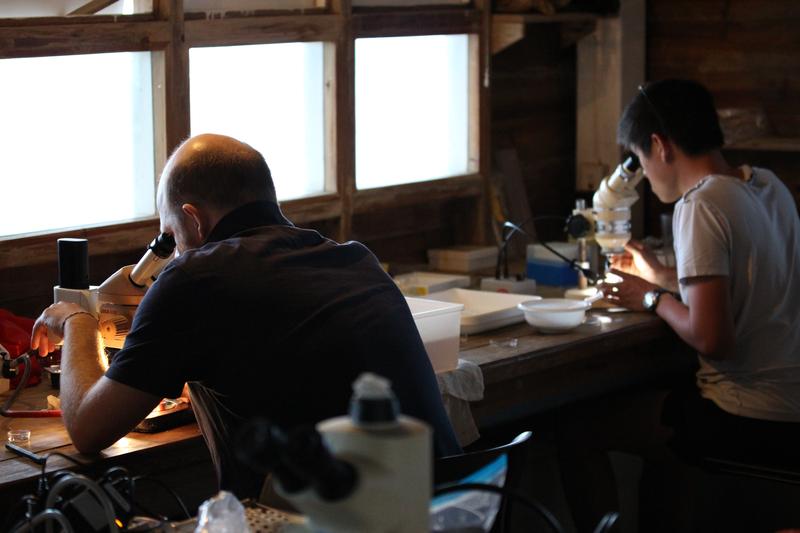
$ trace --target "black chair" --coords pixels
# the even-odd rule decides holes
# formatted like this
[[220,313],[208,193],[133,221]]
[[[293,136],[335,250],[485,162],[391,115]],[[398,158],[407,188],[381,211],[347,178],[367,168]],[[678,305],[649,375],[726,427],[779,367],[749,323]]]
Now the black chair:
[[[524,473],[523,471],[527,454],[527,444],[533,434],[529,430],[519,434],[509,443],[489,449],[477,451],[436,459],[434,463],[434,485],[438,487],[455,483],[494,461],[502,455],[506,454],[508,463],[505,481],[503,488],[513,492],[517,491]],[[493,533],[505,531],[506,520],[509,513],[510,503],[509,499],[503,496],[498,514],[491,530]]]
[[749,462],[733,460],[715,457],[706,457],[701,460],[700,466],[711,473],[722,474],[753,478],[793,485],[800,485],[800,469],[796,465],[768,464],[766,462],[758,464]]

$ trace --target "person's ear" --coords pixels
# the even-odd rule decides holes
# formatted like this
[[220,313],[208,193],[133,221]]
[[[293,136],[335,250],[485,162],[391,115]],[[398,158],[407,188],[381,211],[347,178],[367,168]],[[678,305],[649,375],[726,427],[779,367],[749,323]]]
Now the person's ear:
[[204,242],[210,229],[209,217],[205,211],[190,203],[186,203],[181,206],[181,211],[190,218],[192,222],[191,227],[195,232],[198,242]]
[[672,143],[664,136],[654,133],[651,136],[651,154],[653,155],[663,163],[670,163],[674,157]]

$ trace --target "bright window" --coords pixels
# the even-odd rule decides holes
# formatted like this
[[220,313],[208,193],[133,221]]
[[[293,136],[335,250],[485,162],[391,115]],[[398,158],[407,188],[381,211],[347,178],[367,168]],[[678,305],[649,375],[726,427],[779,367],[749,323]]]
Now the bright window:
[[196,48],[190,49],[190,69],[191,127],[192,135],[203,133],[225,134],[248,143],[263,154],[271,170],[279,200],[286,200],[325,192],[325,140],[323,42]]
[[150,53],[146,52],[100,54],[0,60],[0,148],[0,179],[3,183],[0,198],[0,236],[112,222],[155,214],[153,120]]
[[0,18],[46,17],[53,16],[65,16],[77,11],[78,14],[95,14],[99,15],[116,14],[127,14],[152,12],[152,0],[118,0],[100,9],[90,9],[88,13],[85,9],[89,0],[0,0]]
[[469,156],[469,46],[467,35],[437,35],[416,37],[370,38],[356,40],[356,186],[363,189],[416,182],[465,174],[472,171]]

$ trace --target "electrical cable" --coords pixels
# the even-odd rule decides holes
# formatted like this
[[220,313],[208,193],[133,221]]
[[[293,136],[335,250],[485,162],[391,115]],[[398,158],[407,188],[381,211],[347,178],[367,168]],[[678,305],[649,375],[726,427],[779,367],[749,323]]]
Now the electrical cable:
[[76,474],[69,472],[66,476],[59,478],[53,486],[48,492],[45,504],[46,509],[53,507],[62,490],[69,485],[76,485],[83,486],[88,492],[92,493],[101,505],[103,509],[108,527],[110,532],[115,532],[119,530],[116,520],[113,505],[108,496],[98,484],[87,477],[80,474]]
[[533,230],[536,231],[535,222],[547,220],[556,220],[564,222],[564,218],[556,215],[541,215],[539,216],[532,216],[523,221],[516,229],[512,229],[507,235],[506,232],[508,222],[503,224],[502,241],[499,249],[497,262],[495,272],[495,279],[504,279],[508,277],[508,259],[507,246],[510,239],[513,234],[518,231],[538,241],[538,237],[534,237],[520,228],[531,222]]
[[595,272],[587,268],[581,267],[579,262],[575,259],[569,259],[550,246],[550,245],[527,232],[518,225],[509,221],[504,222],[504,227],[511,228],[512,231],[508,233],[505,239],[506,243],[515,232],[523,233],[522,234],[539,242],[542,246],[559,258],[566,262],[573,270],[580,271],[587,279],[593,283],[596,283],[599,277]]
[[51,457],[56,456],[64,458],[78,466],[85,466],[84,463],[74,458],[60,452],[51,452],[46,455],[40,463],[42,467],[41,472],[41,476],[43,479],[46,475],[46,470],[47,462]]
[[40,410],[12,410],[11,407],[23,390],[27,385],[31,372],[31,362],[29,352],[22,354],[18,357],[10,361],[10,368],[17,368],[20,364],[24,365],[23,375],[14,390],[0,409],[0,416],[22,418],[42,418],[61,417],[61,410],[44,409]]
[[437,496],[448,493],[467,491],[479,491],[496,493],[522,504],[538,513],[545,521],[551,530],[557,533],[564,533],[564,529],[555,517],[543,506],[535,500],[527,497],[518,492],[506,488],[484,483],[454,483],[442,485],[436,488],[433,496]]
[[35,504],[36,498],[32,495],[25,495],[14,505],[6,515],[0,527],[0,531],[11,531],[11,523],[14,519],[19,509],[24,505],[31,507],[31,499]]
[[605,514],[598,523],[593,533],[605,533],[609,532],[616,523],[619,517],[619,513],[611,511]]
[[15,533],[22,533],[28,531],[35,532],[37,527],[42,524],[48,524],[47,530],[50,531],[49,522],[53,521],[57,522],[61,529],[62,533],[73,533],[74,531],[65,515],[56,509],[47,508],[36,515],[12,532]]
[[178,504],[187,519],[191,519],[193,516],[189,513],[188,509],[182,499],[175,490],[168,486],[167,484],[160,480],[146,475],[139,475],[141,476],[136,476],[131,479],[135,491],[135,483],[138,481],[149,481],[156,484],[168,492]]

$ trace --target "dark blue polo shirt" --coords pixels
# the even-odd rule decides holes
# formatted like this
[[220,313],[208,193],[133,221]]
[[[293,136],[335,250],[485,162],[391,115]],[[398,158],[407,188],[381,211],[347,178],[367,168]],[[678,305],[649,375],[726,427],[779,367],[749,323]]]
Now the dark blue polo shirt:
[[434,453],[439,456],[461,452],[440,399],[434,373],[404,297],[367,248],[358,242],[336,243],[313,231],[292,226],[275,203],[261,202],[244,205],[222,218],[203,247],[184,253],[165,268],[142,301],[123,349],[117,353],[105,376],[160,397],[179,397],[183,384],[189,381],[195,412],[217,469],[221,488],[234,491],[239,497],[257,496],[264,478],[240,466],[233,457],[232,443],[241,423],[259,415],[288,428],[346,414],[353,381],[363,372],[373,372],[390,379],[403,413],[427,421],[434,429]]

